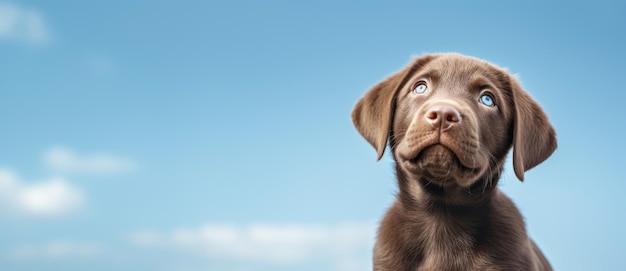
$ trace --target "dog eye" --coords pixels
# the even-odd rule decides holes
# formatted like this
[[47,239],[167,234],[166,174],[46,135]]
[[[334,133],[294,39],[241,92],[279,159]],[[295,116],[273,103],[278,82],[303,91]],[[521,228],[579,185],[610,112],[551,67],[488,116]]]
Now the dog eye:
[[428,89],[428,88],[425,82],[424,81],[420,81],[416,83],[413,88],[413,93],[417,94],[421,94],[425,93]]
[[484,94],[480,96],[480,102],[486,106],[491,107],[495,105],[495,103],[493,97],[489,94]]

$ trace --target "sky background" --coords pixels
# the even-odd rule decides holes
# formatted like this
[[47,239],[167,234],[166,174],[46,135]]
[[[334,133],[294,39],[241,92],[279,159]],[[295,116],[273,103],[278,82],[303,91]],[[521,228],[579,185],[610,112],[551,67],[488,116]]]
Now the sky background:
[[436,52],[458,52],[491,61],[519,75],[523,85],[545,109],[558,134],[559,148],[546,162],[526,173],[524,184],[516,180],[509,160],[500,187],[514,200],[526,219],[528,231],[557,270],[621,270],[626,246],[626,196],[624,105],[626,101],[626,2],[588,2],[446,1],[435,4],[430,1],[316,1],[304,4],[287,1],[18,1],[0,3],[0,270],[242,270],[369,270],[376,226],[397,192],[390,156],[376,163],[376,152],[354,129],[349,116],[355,102],[374,84],[406,65],[413,56]]

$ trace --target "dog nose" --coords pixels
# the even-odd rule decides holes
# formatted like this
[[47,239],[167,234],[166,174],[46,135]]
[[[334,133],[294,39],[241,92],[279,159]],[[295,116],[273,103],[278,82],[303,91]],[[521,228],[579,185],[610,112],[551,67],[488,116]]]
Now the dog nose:
[[461,122],[462,118],[460,113],[457,109],[452,106],[443,104],[439,104],[431,106],[425,115],[426,121],[431,124],[435,128],[440,128],[442,132],[447,130]]

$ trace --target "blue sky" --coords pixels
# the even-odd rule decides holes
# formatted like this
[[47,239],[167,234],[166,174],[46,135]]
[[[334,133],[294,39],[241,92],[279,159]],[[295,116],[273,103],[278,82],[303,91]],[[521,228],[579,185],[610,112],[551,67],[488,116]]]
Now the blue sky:
[[489,60],[520,76],[523,86],[543,105],[558,133],[559,148],[550,159],[527,173],[524,184],[517,181],[509,164],[500,186],[517,204],[526,218],[528,230],[557,270],[619,270],[626,247],[626,209],[624,161],[626,130],[623,122],[626,83],[622,79],[626,70],[626,5],[622,2],[585,2],[525,3],[486,1],[436,3],[400,1],[375,2],[323,1],[296,3],[288,1],[233,1],[220,3],[205,1],[0,1],[0,254],[0,270],[370,270],[371,252],[377,223],[393,200],[396,186],[389,156],[377,163],[375,151],[358,134],[348,118],[354,104],[369,87],[405,65],[413,56],[431,52],[457,52]]

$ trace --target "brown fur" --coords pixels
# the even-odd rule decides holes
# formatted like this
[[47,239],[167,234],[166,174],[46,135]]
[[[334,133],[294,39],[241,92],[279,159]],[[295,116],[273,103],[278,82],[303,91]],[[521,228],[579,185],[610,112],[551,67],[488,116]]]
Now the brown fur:
[[[527,236],[522,216],[511,200],[496,187],[508,152],[513,147],[513,165],[516,176],[522,181],[526,171],[547,159],[557,147],[555,132],[541,108],[520,86],[516,79],[504,70],[484,61],[456,54],[435,54],[417,58],[410,65],[376,85],[357,103],[351,116],[358,131],[376,149],[380,160],[389,142],[395,163],[399,189],[397,199],[387,212],[380,226],[374,254],[374,271],[447,270],[552,270],[549,263],[531,239]],[[496,105],[490,107],[481,102],[481,95],[490,95]],[[428,89],[423,93],[412,92],[419,84],[425,84]]]

